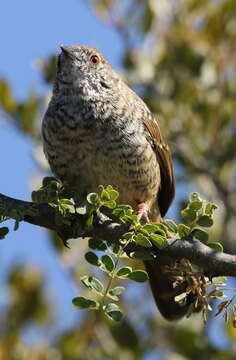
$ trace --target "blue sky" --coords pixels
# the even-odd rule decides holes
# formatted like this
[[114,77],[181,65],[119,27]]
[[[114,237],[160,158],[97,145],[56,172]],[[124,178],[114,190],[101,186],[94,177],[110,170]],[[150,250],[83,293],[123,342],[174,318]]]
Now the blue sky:
[[[23,0],[19,1],[9,0],[0,2],[0,33],[5,35],[1,37],[0,77],[4,77],[10,82],[13,92],[18,99],[23,99],[31,88],[35,88],[39,92],[51,91],[43,85],[39,70],[35,66],[37,58],[43,58],[57,51],[60,44],[85,44],[97,47],[105,54],[117,69],[120,65],[120,58],[122,47],[119,37],[109,26],[99,21],[89,8],[85,6],[85,2],[72,0],[63,1],[59,0],[45,0],[37,1]],[[23,263],[42,268],[47,281],[46,285],[50,299],[55,302],[60,315],[57,320],[57,330],[64,328],[78,320],[79,313],[72,309],[71,300],[77,293],[76,289],[71,285],[69,275],[60,262],[56,253],[48,241],[45,230],[26,224],[22,223],[19,230],[8,235],[7,239],[1,242],[0,253],[1,270],[0,279],[0,289],[4,290],[4,279],[11,264]],[[38,171],[32,155],[33,142],[13,126],[7,123],[0,112],[0,153],[6,155],[2,158],[1,167],[0,186],[1,192],[10,196],[22,199],[30,199],[30,178]],[[26,339],[32,341],[37,333],[31,329],[26,329]],[[8,301],[6,292],[1,292],[0,306],[6,306]]]
[[36,59],[42,57],[46,57],[50,54],[57,51],[60,44],[85,44],[97,47],[106,55],[116,68],[119,64],[120,55],[122,47],[118,34],[108,26],[98,20],[89,7],[84,4],[90,3],[79,0],[69,0],[65,1],[61,0],[43,0],[39,1],[23,0],[19,1],[11,0],[0,2],[0,33],[4,34],[1,41],[0,74],[4,74],[10,81],[14,88],[15,92],[18,96],[24,96],[30,86],[35,86],[38,88],[41,83],[40,75],[35,66]]

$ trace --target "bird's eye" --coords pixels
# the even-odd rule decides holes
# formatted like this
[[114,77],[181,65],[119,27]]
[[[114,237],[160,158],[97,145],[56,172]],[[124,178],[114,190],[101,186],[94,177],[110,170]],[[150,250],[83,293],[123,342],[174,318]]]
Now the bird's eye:
[[91,64],[94,65],[98,65],[100,63],[100,59],[99,56],[95,55],[91,55],[90,59],[89,59]]

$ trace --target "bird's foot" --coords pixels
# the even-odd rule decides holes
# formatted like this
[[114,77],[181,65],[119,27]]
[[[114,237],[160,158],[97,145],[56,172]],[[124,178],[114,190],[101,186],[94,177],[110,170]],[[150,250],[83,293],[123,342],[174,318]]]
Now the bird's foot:
[[138,216],[139,220],[143,220],[145,222],[150,222],[148,214],[149,212],[149,208],[147,204],[143,202],[144,203],[139,203],[135,208],[134,210],[136,215]]

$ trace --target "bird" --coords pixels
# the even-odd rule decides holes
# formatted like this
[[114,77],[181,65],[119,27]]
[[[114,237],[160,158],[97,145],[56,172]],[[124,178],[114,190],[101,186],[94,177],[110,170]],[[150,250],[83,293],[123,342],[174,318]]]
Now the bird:
[[[61,45],[61,51],[57,59],[57,67],[52,96],[42,122],[42,135],[44,152],[55,177],[78,198],[82,198],[88,194],[97,190],[100,185],[106,186],[111,184],[119,193],[119,203],[130,205],[142,221],[160,222],[166,214],[175,196],[175,182],[171,152],[161,133],[160,128],[154,115],[142,99],[126,84],[122,78],[112,67],[106,58],[97,49],[87,46],[78,45],[68,46]],[[175,300],[175,296],[184,291],[182,285],[180,289],[174,287],[173,280],[166,270],[167,266],[173,266],[174,260],[166,256],[160,256],[156,259],[144,261],[148,275],[153,295],[160,313],[168,320],[178,320],[186,314],[193,299],[189,293],[185,306],[181,306]]]

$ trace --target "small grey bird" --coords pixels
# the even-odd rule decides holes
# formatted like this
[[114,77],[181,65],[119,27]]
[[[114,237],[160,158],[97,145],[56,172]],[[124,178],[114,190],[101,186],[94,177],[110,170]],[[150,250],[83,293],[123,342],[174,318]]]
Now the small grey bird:
[[[79,198],[91,192],[97,191],[99,185],[111,185],[120,192],[119,202],[131,205],[138,216],[147,221],[158,222],[165,215],[173,199],[175,192],[175,186],[171,156],[168,145],[164,141],[155,118],[141,98],[128,87],[97,49],[85,46],[61,46],[62,51],[58,58],[57,71],[52,97],[43,120],[42,131],[44,150],[52,171],[57,178]],[[173,281],[165,271],[167,265],[172,266],[174,261],[166,257],[160,257],[156,260],[146,261],[145,263],[154,297],[160,311],[167,320],[175,320],[184,316],[192,300],[191,293],[188,297],[186,305],[182,306],[175,302],[174,297],[183,291],[183,283],[180,289],[173,287]]]

